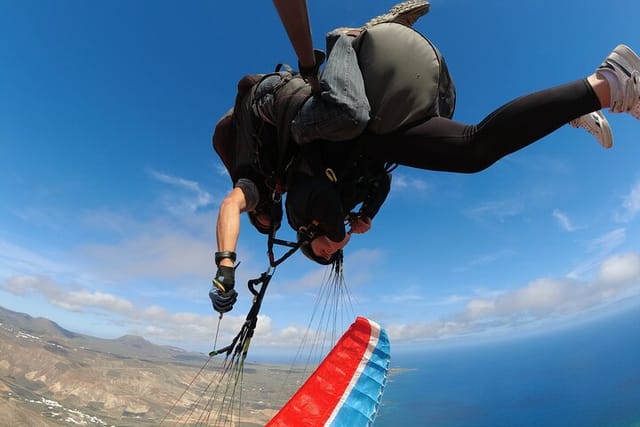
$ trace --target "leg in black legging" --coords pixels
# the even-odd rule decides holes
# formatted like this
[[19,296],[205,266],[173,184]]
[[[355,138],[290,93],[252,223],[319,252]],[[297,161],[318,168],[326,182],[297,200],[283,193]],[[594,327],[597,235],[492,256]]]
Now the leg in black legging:
[[527,146],[549,134],[575,118],[601,108],[600,103],[586,79],[562,85],[523,96],[512,101],[493,112],[477,125],[467,125],[440,117],[434,117],[419,125],[403,131],[384,135],[363,135],[362,140],[366,151],[375,159],[423,169],[442,171],[470,173],[481,171],[505,156]]

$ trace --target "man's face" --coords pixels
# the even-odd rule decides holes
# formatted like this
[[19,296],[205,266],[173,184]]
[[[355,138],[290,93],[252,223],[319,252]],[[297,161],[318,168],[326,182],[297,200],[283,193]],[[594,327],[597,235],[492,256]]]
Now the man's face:
[[326,260],[330,260],[333,255],[339,249],[334,249],[333,246],[328,243],[329,239],[328,240],[325,236],[321,236],[314,239],[310,242],[310,245],[314,255],[315,255]]
[[310,242],[311,249],[315,255],[328,261],[332,258],[335,253],[344,248],[350,239],[350,235],[348,232],[342,242],[335,242],[331,240],[325,236],[321,236],[317,237]]

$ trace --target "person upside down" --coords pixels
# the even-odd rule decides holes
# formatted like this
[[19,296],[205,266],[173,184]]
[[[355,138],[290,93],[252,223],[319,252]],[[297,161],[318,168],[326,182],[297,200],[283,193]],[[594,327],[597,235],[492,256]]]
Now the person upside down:
[[[588,130],[605,149],[613,145],[612,131],[601,109],[607,108],[613,113],[627,113],[640,120],[640,58],[626,45],[617,45],[591,75],[516,98],[493,111],[477,124],[467,124],[452,120],[456,96],[454,84],[442,55],[430,41],[412,28],[414,22],[429,11],[429,3],[422,0],[409,0],[394,6],[389,12],[374,18],[360,28],[337,28],[326,35],[326,64],[320,73],[325,54],[313,49],[305,0],[273,0],[298,58],[299,73],[283,72],[245,76],[240,82],[234,107],[219,120],[213,135],[214,146],[230,174],[234,187],[223,201],[218,212],[216,265],[218,269],[209,294],[215,310],[222,314],[231,310],[238,296],[235,290],[236,249],[240,228],[240,215],[246,212],[253,226],[264,235],[274,232],[281,226],[283,214],[282,197],[286,192],[286,211],[288,223],[297,233],[302,254],[323,265],[337,262],[353,234],[368,232],[390,189],[391,165],[446,172],[475,173],[485,169],[504,157],[542,139],[566,124]],[[412,75],[429,77],[417,79],[406,77]]]

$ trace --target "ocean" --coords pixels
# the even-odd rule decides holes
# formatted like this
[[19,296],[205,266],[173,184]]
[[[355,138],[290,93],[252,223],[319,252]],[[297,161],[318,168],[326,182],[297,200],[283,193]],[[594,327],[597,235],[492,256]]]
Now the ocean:
[[637,308],[561,330],[506,340],[428,349],[424,351],[394,355],[392,341],[392,368],[405,368],[410,369],[393,375],[388,382],[374,427],[426,426],[433,427],[640,427],[640,308]]

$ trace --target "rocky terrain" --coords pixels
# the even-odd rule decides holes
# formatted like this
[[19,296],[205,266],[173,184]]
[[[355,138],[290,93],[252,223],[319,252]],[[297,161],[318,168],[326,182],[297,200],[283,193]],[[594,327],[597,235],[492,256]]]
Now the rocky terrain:
[[[183,412],[201,396],[204,389],[220,375],[220,363],[210,363],[184,395],[180,397],[208,359],[208,355],[187,352],[174,348],[155,345],[139,337],[126,336],[113,340],[106,340],[73,333],[48,320],[13,312],[0,308],[0,415],[0,426],[52,426],[71,425],[104,426],[131,426],[160,425],[181,425],[170,410],[176,402],[175,412]],[[239,426],[263,426],[286,400],[291,391],[282,391],[282,367],[250,364],[245,366],[242,384],[241,419]],[[299,382],[294,373],[293,382]]]

